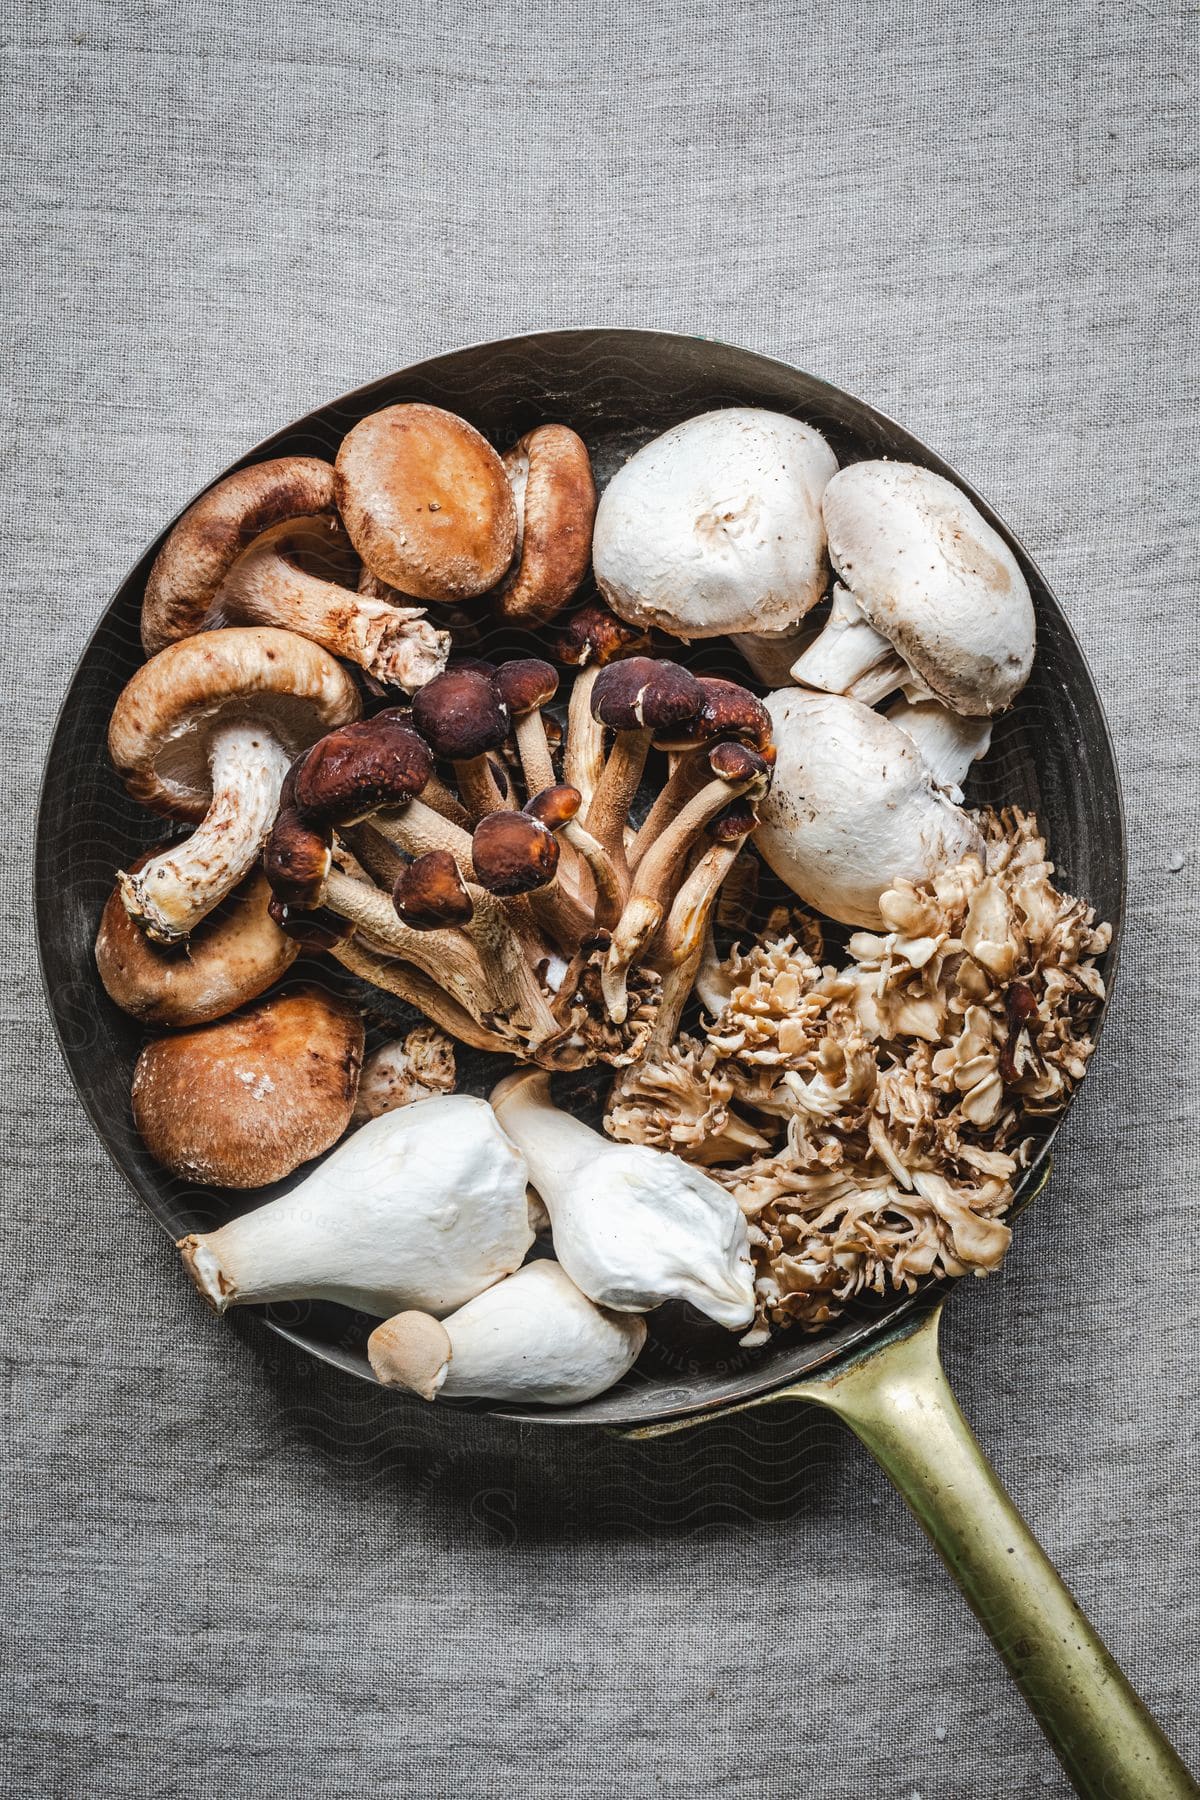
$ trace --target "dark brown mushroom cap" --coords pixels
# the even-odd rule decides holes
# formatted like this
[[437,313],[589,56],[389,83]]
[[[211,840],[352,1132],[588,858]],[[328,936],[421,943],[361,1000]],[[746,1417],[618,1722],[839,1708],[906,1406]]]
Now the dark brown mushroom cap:
[[766,709],[750,691],[736,683],[719,677],[697,676],[696,680],[702,696],[702,703],[696,715],[681,726],[656,733],[658,748],[673,751],[684,751],[705,746],[720,740],[735,739],[764,752],[771,748],[771,721]]
[[291,908],[312,909],[320,903],[331,862],[332,828],[313,826],[302,817],[295,805],[295,785],[298,771],[304,762],[302,757],[292,767],[285,778],[279,810],[263,850],[263,868],[273,894],[278,901]]
[[312,746],[295,772],[294,795],[296,808],[308,823],[317,826],[345,825],[383,807],[399,805],[421,793],[433,772],[433,758],[428,745],[412,726],[386,711],[336,729]]
[[393,902],[400,920],[417,930],[429,930],[466,925],[474,915],[474,905],[453,855],[446,849],[436,849],[418,856],[401,871],[393,886]]
[[255,537],[280,522],[306,515],[331,513],[335,503],[333,466],[315,457],[291,456],[269,460],[236,472],[219,481],[184,513],[161,547],[147,581],[142,605],[141,632],[146,655],[153,655],[168,644],[197,632],[230,567]]
[[757,828],[760,821],[754,805],[747,795],[743,795],[733,801],[719,812],[709,823],[708,830],[711,837],[716,843],[730,843],[735,842]]
[[[189,1027],[217,1019],[262,994],[290,965],[298,951],[270,917],[270,890],[262,870],[255,870],[190,933],[185,943],[165,948],[154,943],[130,916],[116,888],[106,902],[95,944],[96,967],[108,996],[126,1012],[145,1023],[169,1027]],[[168,846],[159,845],[129,865],[132,874]]]
[[574,614],[559,631],[552,646],[555,660],[569,666],[603,665],[649,648],[650,634],[642,628],[628,624],[598,602],[590,602]]
[[516,509],[510,482],[499,456],[482,435],[464,419],[435,406],[417,403],[391,406],[366,417],[344,438],[336,460],[337,505],[358,553],[373,574],[405,594],[426,600],[447,601],[480,595],[493,587],[510,566],[516,541]]
[[353,933],[355,928],[353,924],[328,908],[320,907],[307,911],[288,906],[276,896],[272,896],[268,910],[271,918],[277,926],[297,947],[312,951],[327,951],[346,941]]
[[346,1002],[311,986],[264,1000],[224,1020],[149,1043],[135,1067],[132,1095],[134,1121],[152,1156],[174,1174],[189,1181],[240,1189],[255,1188],[279,1180],[335,1142],[350,1122],[363,1055],[364,1033],[360,1015]]
[[592,691],[591,708],[594,718],[617,730],[670,730],[694,720],[704,701],[697,679],[682,666],[670,661],[636,656],[607,665],[598,674]]
[[412,707],[413,724],[437,756],[451,762],[470,761],[502,745],[509,728],[509,714],[496,683],[494,672],[485,672],[486,666],[458,665],[435,677],[414,695]]
[[519,494],[517,547],[514,564],[498,589],[498,611],[503,618],[531,625],[546,623],[574,596],[588,570],[596,505],[595,485],[586,444],[574,431],[563,425],[544,425],[526,434],[503,458],[504,466]]
[[521,894],[546,885],[555,875],[559,858],[558,843],[552,832],[537,819],[524,812],[498,811],[486,815],[475,828],[472,843],[472,861],[479,884],[492,893],[503,896]]
[[758,791],[765,794],[771,778],[771,763],[751,747],[737,742],[723,742],[714,746],[707,757],[712,773],[732,784],[752,781],[761,784]]
[[293,756],[333,727],[357,718],[362,708],[353,679],[323,648],[292,632],[261,626],[212,630],[171,644],[136,671],[118,698],[109,726],[109,755],[132,797],[153,811],[199,822],[211,803],[209,749],[213,732],[225,723],[262,724]]
[[495,681],[503,700],[514,718],[536,711],[553,699],[558,689],[559,677],[553,665],[539,658],[524,658],[509,661],[500,665],[495,672]]
[[557,831],[579,813],[582,803],[582,796],[578,789],[568,784],[561,784],[546,788],[529,798],[522,810],[552,831]]

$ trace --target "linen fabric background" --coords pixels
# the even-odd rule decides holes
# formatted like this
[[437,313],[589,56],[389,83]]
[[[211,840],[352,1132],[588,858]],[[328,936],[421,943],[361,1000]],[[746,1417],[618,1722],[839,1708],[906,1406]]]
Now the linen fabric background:
[[1131,883],[1125,959],[1107,1039],[1058,1149],[1053,1185],[1024,1222],[1002,1274],[957,1296],[944,1331],[951,1380],[1007,1486],[1138,1688],[1187,1756],[1200,1757],[1197,1537],[1197,797],[1196,9],[1155,4],[827,4],[451,5],[58,0],[5,7],[5,478],[3,992],[7,1134],[3,1325],[10,1409],[4,1549],[5,1791],[58,1796],[642,1796],[1020,1798],[1067,1793],[1060,1770],[916,1526],[851,1437],[811,1410],[772,1410],[648,1446],[441,1415],[335,1376],[243,1319],[217,1325],[109,1164],[68,1087],[38,987],[27,868],[37,778],[60,694],[110,591],[163,521],[246,447],[319,401],[431,352],[525,328],[595,323],[663,326],[748,343],[855,390],[911,427],[983,491],[1045,568],[1091,658],[1117,739],[1130,815]]

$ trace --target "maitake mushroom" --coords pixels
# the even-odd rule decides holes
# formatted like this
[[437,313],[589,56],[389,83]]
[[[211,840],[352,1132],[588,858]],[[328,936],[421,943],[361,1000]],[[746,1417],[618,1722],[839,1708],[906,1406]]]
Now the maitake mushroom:
[[733,951],[720,968],[726,1003],[699,1038],[684,1035],[655,1061],[620,1072],[610,1097],[606,1127],[620,1141],[674,1148],[732,1191],[747,1216],[757,1270],[758,1324],[749,1341],[763,1341],[768,1325],[794,1321],[815,1330],[864,1289],[912,1288],[919,1276],[986,1272],[1000,1262],[1010,1235],[1001,1218],[1012,1202],[1012,1180],[1029,1155],[1028,1119],[1063,1108],[1093,1049],[1087,1026],[1105,992],[1097,963],[1112,935],[1085,903],[1057,891],[1036,820],[1013,810],[980,817],[981,850],[926,882],[895,881],[879,898],[883,931],[854,933],[846,966],[820,968],[778,919],[748,952]]

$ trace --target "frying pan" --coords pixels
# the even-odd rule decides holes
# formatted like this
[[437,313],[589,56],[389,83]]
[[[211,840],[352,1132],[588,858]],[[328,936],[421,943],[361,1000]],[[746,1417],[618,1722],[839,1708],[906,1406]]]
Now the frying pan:
[[[651,1343],[627,1381],[587,1405],[507,1415],[559,1427],[588,1423],[648,1436],[684,1429],[719,1411],[804,1398],[842,1416],[881,1464],[925,1528],[1013,1674],[1080,1794],[1153,1798],[1200,1793],[1086,1621],[1001,1488],[949,1391],[936,1353],[943,1289],[859,1305],[834,1329],[817,1338],[783,1334],[759,1351],[731,1351],[729,1335],[671,1306],[654,1315]],[[547,419],[568,422],[588,441],[601,485],[636,447],[683,418],[714,407],[746,403],[799,415],[825,432],[841,462],[882,455],[917,462],[967,485],[908,432],[857,399],[784,363],[712,341],[651,331],[605,329],[545,332],[475,346],[423,362],[321,407],[261,445],[235,466],[290,452],[332,456],[345,431],[366,413],[397,401],[428,401],[464,414],[501,448]],[[148,1159],[132,1127],[128,1089],[142,1031],[108,1002],[94,973],[91,944],[114,871],[162,833],[125,796],[106,761],[106,725],[117,695],[142,658],[137,627],[141,594],[157,542],[122,583],[78,664],[49,751],[38,821],[35,883],[38,932],[46,992],[68,1069],[96,1129],[119,1168],[171,1237],[211,1227],[229,1215],[228,1197],[174,1180]],[[1038,654],[1031,681],[995,733],[994,748],[968,797],[1037,810],[1064,888],[1086,896],[1114,929],[1105,975],[1112,990],[1124,899],[1124,825],[1118,774],[1103,711],[1082,652],[1042,576],[985,503],[972,496],[1021,559],[1038,611]],[[363,1351],[367,1322],[336,1307],[314,1304],[266,1309],[267,1324],[289,1341],[359,1377],[372,1378]],[[360,988],[371,1018],[390,1034],[406,1022],[398,1003]],[[747,678],[728,645],[696,646],[695,665]],[[1048,1174],[1052,1130],[1044,1135],[1017,1197],[1026,1201]],[[470,1052],[460,1059],[463,1087],[486,1093],[496,1070]],[[353,981],[321,966],[321,979],[353,990]]]

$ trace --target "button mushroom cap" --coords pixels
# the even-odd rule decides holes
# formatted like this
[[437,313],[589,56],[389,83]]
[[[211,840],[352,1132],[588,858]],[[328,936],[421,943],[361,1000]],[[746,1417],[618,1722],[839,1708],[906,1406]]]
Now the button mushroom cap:
[[822,492],[837,466],[833,452],[817,430],[788,416],[755,408],[739,407],[715,410],[686,420],[642,448],[618,471],[600,499],[593,538],[593,564],[597,583],[614,611],[626,620],[691,640],[725,634],[777,635],[787,631],[820,600],[826,584],[825,534],[820,507]]
[[403,1313],[379,1326],[368,1340],[368,1358],[381,1385],[407,1387],[429,1401],[437,1396],[485,1398],[534,1404],[579,1404],[609,1389],[629,1371],[644,1345],[647,1329],[643,1317],[601,1309],[583,1295],[557,1262],[540,1260],[521,1268],[439,1323],[424,1313]]
[[366,417],[345,436],[335,461],[338,508],[357,551],[373,575],[408,595],[439,602],[468,598],[490,590],[510,567],[516,539],[516,508],[512,488],[500,458],[480,433],[464,419],[435,406],[419,403],[390,406]]
[[[967,716],[987,716],[1007,707],[1030,675],[1035,649],[1035,617],[1029,589],[1012,550],[956,485],[930,470],[904,463],[868,460],[841,470],[829,483],[822,502],[831,560],[862,617],[896,652],[918,683],[915,699],[928,694]],[[795,678],[819,686],[821,638],[792,669]]]
[[[154,944],[129,916],[117,887],[110,895],[103,912],[95,946],[97,969],[108,996],[123,1010],[146,1023],[172,1027],[196,1026],[217,1019],[261,995],[285,972],[300,950],[269,915],[271,891],[262,870],[254,870],[192,933],[186,945],[167,950]],[[130,866],[135,873],[156,853],[151,851]]]
[[514,491],[517,519],[516,552],[513,565],[498,587],[498,612],[503,618],[529,625],[543,624],[555,616],[576,592],[588,570],[597,497],[588,451],[582,439],[567,426],[543,425],[526,434],[502,459]]
[[327,652],[297,635],[268,626],[215,630],[171,644],[136,671],[118,699],[109,728],[109,753],[131,796],[150,810],[193,822],[203,819],[212,798],[208,747],[220,723],[266,723],[281,746],[293,757],[330,729],[359,716],[360,700],[351,677]]
[[334,470],[331,464],[312,457],[292,456],[269,460],[238,471],[219,481],[184,513],[160,549],[145,586],[140,630],[147,655],[153,655],[168,644],[198,632],[219,587],[235,560],[256,536],[284,520],[332,511],[334,504]]
[[234,1305],[308,1298],[332,1300],[384,1319],[410,1308],[442,1317],[519,1267],[533,1242],[524,1159],[503,1133],[486,1101],[464,1095],[445,1095],[390,1111],[360,1127],[291,1192],[211,1233],[187,1236],[178,1244],[195,1286],[219,1313]]
[[778,755],[770,794],[760,803],[761,823],[753,841],[770,868],[806,902],[837,921],[880,930],[879,895],[897,879],[923,882],[970,853],[984,854],[979,829],[939,788],[910,738],[887,719],[856,700],[795,689],[783,689],[767,697]]
[[503,1129],[526,1157],[530,1179],[549,1213],[556,1257],[576,1285],[595,1303],[623,1312],[642,1312],[671,1299],[684,1299],[731,1330],[747,1326],[754,1314],[753,1274],[745,1221],[735,1199],[715,1182],[674,1155],[642,1146],[616,1145],[552,1103],[548,1075],[525,1068],[503,1079],[490,1098]]
[[225,1020],[149,1043],[135,1066],[132,1095],[134,1121],[152,1156],[174,1174],[190,1181],[238,1189],[255,1188],[279,1180],[330,1146],[345,1131],[354,1106],[365,1037],[361,1020],[350,1004],[310,986],[271,997]]

